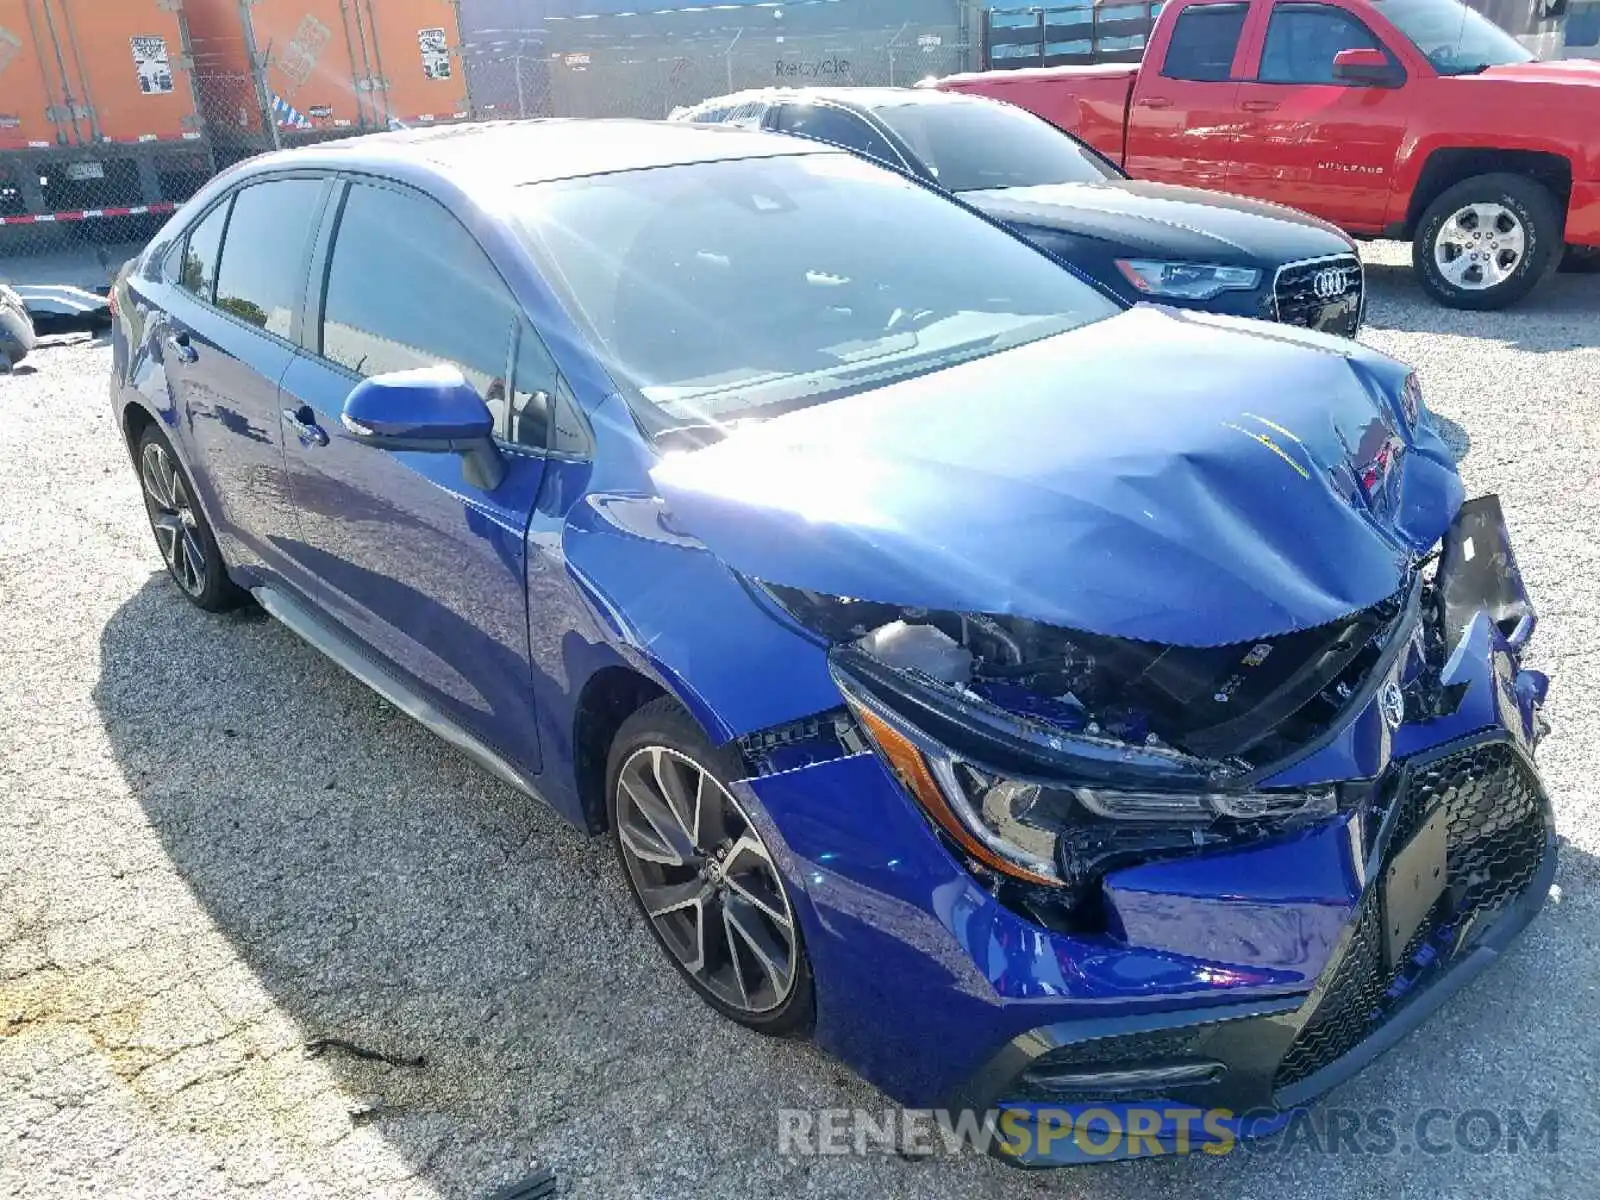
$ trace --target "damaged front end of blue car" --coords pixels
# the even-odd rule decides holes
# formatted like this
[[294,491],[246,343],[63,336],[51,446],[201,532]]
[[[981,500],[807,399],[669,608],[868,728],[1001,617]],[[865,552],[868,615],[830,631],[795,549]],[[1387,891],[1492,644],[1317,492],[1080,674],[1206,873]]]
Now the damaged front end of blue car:
[[[925,1106],[1157,1101],[1237,1113],[1291,1107],[1333,1086],[1398,1039],[1495,956],[1541,906],[1556,864],[1551,807],[1533,765],[1547,680],[1521,663],[1535,620],[1496,497],[1468,501],[1411,376],[1378,354],[1314,341],[1139,310],[1096,328],[1097,343],[1127,338],[1182,367],[1195,387],[1154,386],[1082,427],[1062,418],[1059,366],[1092,392],[1094,364],[1117,355],[1078,356],[1085,332],[1012,353],[998,378],[962,369],[782,417],[661,465],[654,476],[673,519],[743,579],[752,599],[824,657],[841,701],[837,708],[739,737],[751,774],[737,789],[770,817],[797,883],[818,987],[818,1039],[900,1100]],[[1231,395],[1205,386],[1211,354],[1227,355]],[[974,394],[999,385],[1007,399],[978,414]]]

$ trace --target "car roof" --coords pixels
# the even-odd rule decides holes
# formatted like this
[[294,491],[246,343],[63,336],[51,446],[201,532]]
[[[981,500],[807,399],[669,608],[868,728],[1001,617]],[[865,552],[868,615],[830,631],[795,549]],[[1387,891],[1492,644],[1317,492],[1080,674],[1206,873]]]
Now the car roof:
[[400,163],[425,164],[465,185],[477,182],[503,188],[614,172],[715,161],[829,152],[829,146],[810,146],[784,135],[734,128],[627,119],[543,119],[465,124],[398,130],[336,141],[268,157],[276,165],[312,165],[335,168],[388,167]]
[[688,107],[689,112],[712,106],[721,107],[748,103],[813,102],[821,101],[859,109],[874,110],[899,107],[939,105],[943,106],[985,104],[993,103],[984,97],[944,92],[928,88],[874,86],[852,87],[775,87],[747,90],[709,99]]

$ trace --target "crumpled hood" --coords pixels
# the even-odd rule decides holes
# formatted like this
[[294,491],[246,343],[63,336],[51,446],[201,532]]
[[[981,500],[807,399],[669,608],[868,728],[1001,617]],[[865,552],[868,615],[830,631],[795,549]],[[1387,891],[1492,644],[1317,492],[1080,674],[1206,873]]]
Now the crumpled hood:
[[997,220],[1021,228],[1046,228],[1114,243],[1128,252],[1149,253],[1227,264],[1285,263],[1355,251],[1348,237],[1333,226],[1296,210],[1262,201],[1186,187],[1131,180],[1075,183],[961,192],[960,198]]
[[944,610],[1013,614],[1094,633],[1197,646],[1240,642],[1322,624],[1393,595],[1414,558],[1441,537],[1463,497],[1448,449],[1431,430],[1406,430],[1400,404],[1405,367],[1341,339],[1224,317],[1142,305],[1109,320],[967,364],[747,426],[713,447],[665,457],[652,474],[676,527],[698,538],[733,569],[762,580],[842,596]]

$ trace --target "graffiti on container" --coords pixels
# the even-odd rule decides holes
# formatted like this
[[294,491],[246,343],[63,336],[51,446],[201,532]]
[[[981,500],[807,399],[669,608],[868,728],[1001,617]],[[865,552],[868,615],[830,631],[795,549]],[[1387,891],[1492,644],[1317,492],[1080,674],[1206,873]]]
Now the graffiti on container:
[[294,87],[302,86],[309,78],[333,34],[331,29],[311,14],[303,18],[290,42],[281,54],[278,66]]
[[429,28],[420,30],[418,35],[424,74],[429,80],[443,80],[451,78],[452,72],[446,30],[442,28]]
[[21,42],[17,35],[0,26],[0,74],[3,74],[21,51]]
[[850,61],[834,54],[809,61],[787,61],[780,59],[775,61],[775,77],[780,79],[799,78],[809,79],[824,78],[837,78],[850,75]]
[[133,59],[141,93],[148,95],[163,95],[172,93],[175,89],[166,40],[158,36],[135,36],[130,39]]

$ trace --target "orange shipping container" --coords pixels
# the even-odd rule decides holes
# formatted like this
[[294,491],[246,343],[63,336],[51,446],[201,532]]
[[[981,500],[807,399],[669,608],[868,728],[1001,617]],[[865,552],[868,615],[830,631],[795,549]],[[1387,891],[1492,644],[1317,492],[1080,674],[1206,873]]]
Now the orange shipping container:
[[308,136],[465,119],[468,113],[467,89],[459,57],[461,40],[455,0],[184,0],[194,48],[197,84],[212,136],[219,140],[290,142]]
[[193,140],[202,136],[179,0],[0,0],[0,150]]

